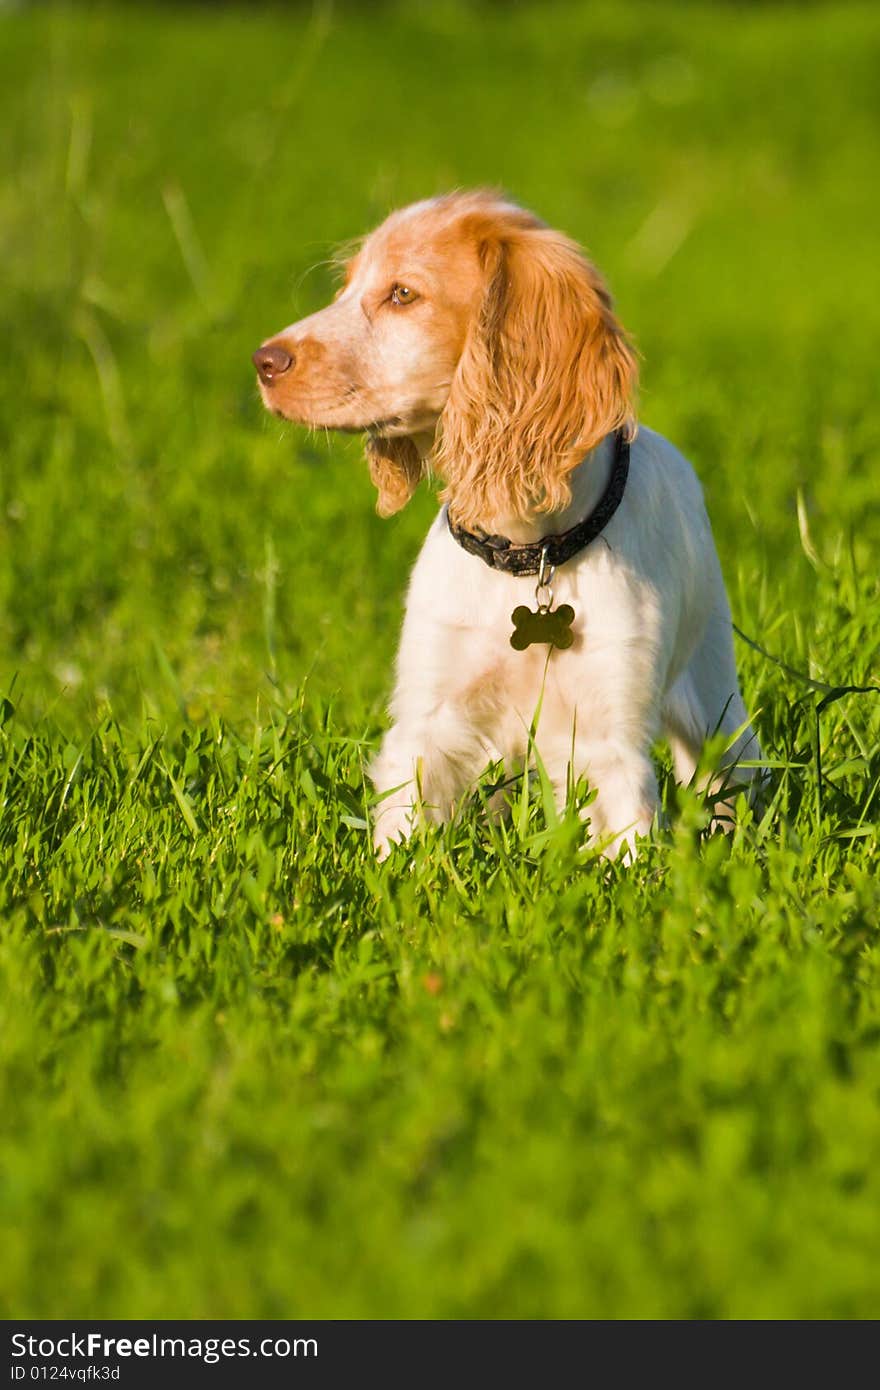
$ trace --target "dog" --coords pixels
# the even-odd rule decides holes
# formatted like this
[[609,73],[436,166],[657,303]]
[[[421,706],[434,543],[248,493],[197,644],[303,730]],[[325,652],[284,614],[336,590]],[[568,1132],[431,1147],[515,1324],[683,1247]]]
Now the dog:
[[633,856],[659,810],[652,744],[665,734],[679,782],[691,782],[708,735],[724,734],[728,747],[712,783],[722,803],[750,782],[761,753],[738,686],[729,607],[701,488],[692,467],[670,442],[636,421],[637,362],[602,278],[575,242],[498,194],[480,189],[433,198],[395,212],[365,239],[346,264],[344,283],[332,304],[270,337],[253,355],[263,402],[275,414],[312,426],[363,433],[380,516],[399,511],[425,475],[442,479],[441,506],[410,577],[389,729],[371,771],[378,797],[373,839],[380,858],[422,821],[446,821],[488,763],[527,764],[532,739],[561,804],[582,777],[596,792],[586,810],[590,837],[608,857]]

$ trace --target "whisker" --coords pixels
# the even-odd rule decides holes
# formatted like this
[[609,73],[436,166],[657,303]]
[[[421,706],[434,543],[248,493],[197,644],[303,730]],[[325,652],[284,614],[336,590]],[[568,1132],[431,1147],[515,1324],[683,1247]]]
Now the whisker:
[[316,270],[323,267],[329,267],[334,274],[336,270],[336,262],[332,256],[329,258],[322,259],[314,263],[301,272],[295,283],[294,292],[296,294],[300,293],[305,282],[310,275]]

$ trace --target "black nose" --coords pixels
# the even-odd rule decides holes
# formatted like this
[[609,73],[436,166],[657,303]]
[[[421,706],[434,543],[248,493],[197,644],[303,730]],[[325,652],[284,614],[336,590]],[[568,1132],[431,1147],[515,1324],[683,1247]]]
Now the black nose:
[[291,366],[294,359],[283,347],[272,343],[261,346],[252,356],[252,360],[263,383],[270,383],[277,377],[285,373]]

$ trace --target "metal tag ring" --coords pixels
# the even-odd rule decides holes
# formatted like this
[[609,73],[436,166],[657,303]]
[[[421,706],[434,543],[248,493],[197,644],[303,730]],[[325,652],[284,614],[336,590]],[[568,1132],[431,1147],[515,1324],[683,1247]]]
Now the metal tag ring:
[[[547,547],[543,546],[541,554],[538,580],[535,591],[535,599],[539,613],[549,612],[552,608],[554,600],[554,595],[552,586],[555,573],[555,566],[547,563]],[[542,598],[542,593],[546,596]]]

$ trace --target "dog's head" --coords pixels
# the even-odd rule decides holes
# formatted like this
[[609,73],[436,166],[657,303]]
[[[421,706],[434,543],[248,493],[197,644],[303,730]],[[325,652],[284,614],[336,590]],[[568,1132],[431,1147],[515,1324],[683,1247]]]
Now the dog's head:
[[489,529],[500,518],[565,507],[569,499],[568,473],[612,429],[634,430],[635,360],[600,277],[576,244],[494,193],[457,193],[396,211],[367,238],[347,264],[345,282],[333,303],[268,340],[254,355],[265,405],[280,415],[309,425],[368,433],[368,455],[382,516],[398,511],[412,496],[426,460],[445,482],[444,496],[457,523]]

